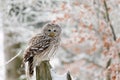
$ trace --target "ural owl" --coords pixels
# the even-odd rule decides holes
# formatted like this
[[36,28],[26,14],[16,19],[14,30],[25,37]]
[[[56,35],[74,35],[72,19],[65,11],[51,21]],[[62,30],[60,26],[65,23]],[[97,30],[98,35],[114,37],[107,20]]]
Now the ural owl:
[[51,23],[46,24],[45,27],[44,25],[42,30],[41,32],[37,34],[33,37],[32,38],[29,42],[28,47],[25,51],[24,56],[24,63],[28,62],[28,75],[31,76],[32,76],[34,72],[34,68],[36,65],[41,63],[41,61],[47,60],[51,59],[49,58],[52,57],[57,49],[60,43],[60,41],[61,27],[59,25]]

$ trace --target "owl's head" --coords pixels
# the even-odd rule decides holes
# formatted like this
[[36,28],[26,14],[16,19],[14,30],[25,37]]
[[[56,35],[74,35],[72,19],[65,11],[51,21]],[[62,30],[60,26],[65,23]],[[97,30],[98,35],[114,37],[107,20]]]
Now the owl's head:
[[56,37],[60,36],[61,32],[61,27],[57,24],[50,23],[46,24],[43,28],[43,33],[48,36],[51,37]]

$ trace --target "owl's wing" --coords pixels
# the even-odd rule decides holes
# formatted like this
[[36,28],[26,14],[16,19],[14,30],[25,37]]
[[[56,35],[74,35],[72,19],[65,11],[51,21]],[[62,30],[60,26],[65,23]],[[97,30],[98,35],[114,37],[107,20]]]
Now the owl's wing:
[[50,39],[45,37],[45,36],[40,35],[42,36],[38,35],[40,36],[36,35],[38,36],[33,37],[31,40],[29,44],[31,45],[26,49],[24,57],[24,62],[30,61],[28,60],[31,59],[33,57],[35,57],[33,56],[41,53],[47,49],[48,47],[49,49],[50,43]]
[[28,45],[33,45],[37,43],[38,41],[43,39],[43,35],[37,34],[36,35],[32,37],[29,41]]

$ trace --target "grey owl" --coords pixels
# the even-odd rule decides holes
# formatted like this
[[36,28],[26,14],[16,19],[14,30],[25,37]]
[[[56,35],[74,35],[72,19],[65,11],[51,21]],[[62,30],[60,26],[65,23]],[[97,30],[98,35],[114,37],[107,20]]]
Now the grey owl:
[[31,76],[32,76],[34,72],[34,67],[38,64],[42,62],[40,61],[49,60],[55,53],[55,52],[57,49],[60,43],[60,41],[61,27],[57,24],[49,23],[45,25],[45,27],[44,25],[42,30],[41,32],[37,34],[33,37],[32,38],[29,42],[28,46],[24,53],[24,58],[23,56],[24,60],[23,59],[24,63],[28,62],[28,75]]

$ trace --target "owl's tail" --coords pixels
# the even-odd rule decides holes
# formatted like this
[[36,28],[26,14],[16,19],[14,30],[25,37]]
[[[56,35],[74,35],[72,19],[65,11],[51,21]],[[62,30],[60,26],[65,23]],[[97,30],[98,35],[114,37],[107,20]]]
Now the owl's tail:
[[33,61],[33,57],[31,57],[28,62],[28,68],[30,78],[32,75],[33,77],[34,70]]
[[31,80],[32,77],[34,72],[33,59],[33,58],[32,56],[29,60],[29,62],[28,60],[25,64],[25,69],[27,80]]

